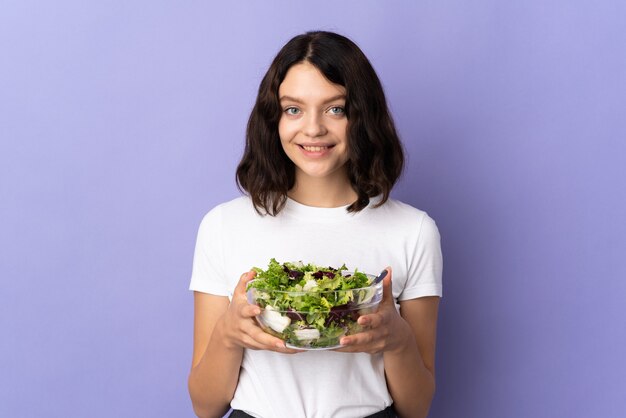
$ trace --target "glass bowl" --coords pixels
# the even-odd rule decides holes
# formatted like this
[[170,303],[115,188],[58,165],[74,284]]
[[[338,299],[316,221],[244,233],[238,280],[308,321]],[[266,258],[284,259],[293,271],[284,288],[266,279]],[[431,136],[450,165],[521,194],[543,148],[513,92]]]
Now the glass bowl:
[[[339,341],[343,336],[358,333],[364,329],[356,322],[361,315],[375,312],[382,298],[382,282],[366,287],[346,290],[320,291],[313,289],[306,291],[285,291],[261,289],[249,287],[247,293],[247,299],[249,303],[258,305],[261,309],[261,313],[255,317],[261,328],[266,332],[284,340],[287,347],[296,349],[311,350],[321,350],[341,347]],[[367,274],[371,283],[376,276]],[[255,280],[248,283],[250,287]]]

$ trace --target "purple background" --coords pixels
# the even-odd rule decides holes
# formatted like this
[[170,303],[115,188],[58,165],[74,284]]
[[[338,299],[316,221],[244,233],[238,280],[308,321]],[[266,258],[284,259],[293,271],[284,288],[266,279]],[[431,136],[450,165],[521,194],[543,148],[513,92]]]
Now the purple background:
[[311,29],[333,29],[354,39],[370,58],[384,84],[395,119],[409,155],[409,166],[394,196],[430,212],[442,232],[445,263],[437,358],[438,389],[430,417],[622,417],[626,408],[626,302],[626,124],[626,2],[546,1],[300,2],[105,2],[8,0],[0,8],[0,417],[192,417],[186,386],[192,343],[192,294],[187,290],[197,227],[204,213],[217,203],[237,196],[233,174],[242,150],[244,128],[261,77],[280,46],[295,34]]

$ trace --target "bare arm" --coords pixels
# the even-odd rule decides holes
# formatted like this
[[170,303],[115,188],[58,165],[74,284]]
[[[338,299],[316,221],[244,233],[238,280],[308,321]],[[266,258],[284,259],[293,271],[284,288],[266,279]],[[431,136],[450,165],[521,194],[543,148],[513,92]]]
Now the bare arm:
[[359,324],[367,326],[368,330],[354,335],[342,338],[341,342],[345,347],[336,351],[355,352],[383,353],[386,380],[397,414],[403,418],[413,417],[420,418],[426,417],[430,408],[435,388],[434,369],[436,326],[439,297],[426,297],[400,302],[401,314],[397,312],[391,293],[391,273],[383,281],[383,299],[376,313],[359,317]]
[[244,347],[254,349],[264,349],[293,354],[297,351],[285,349],[281,340],[263,332],[254,322],[254,316],[260,311],[257,306],[248,304],[245,295],[246,282],[253,278],[253,274],[243,274],[230,302],[227,297],[211,295],[198,292],[194,292],[194,340],[192,365],[188,381],[188,386],[194,410],[198,417],[222,417],[228,410],[236,388],[243,356]]
[[397,350],[383,352],[387,385],[394,402],[394,406],[399,417],[427,417],[435,389],[435,378],[434,371],[436,326],[439,297],[426,297],[400,302],[401,314],[409,329],[405,332],[409,333],[406,344]]
[[225,340],[219,335],[223,333],[223,316],[228,308],[229,298],[194,292],[194,344],[192,368],[188,380],[189,391],[195,413],[200,417],[221,417],[227,412],[236,386],[244,348],[228,347],[221,342]]

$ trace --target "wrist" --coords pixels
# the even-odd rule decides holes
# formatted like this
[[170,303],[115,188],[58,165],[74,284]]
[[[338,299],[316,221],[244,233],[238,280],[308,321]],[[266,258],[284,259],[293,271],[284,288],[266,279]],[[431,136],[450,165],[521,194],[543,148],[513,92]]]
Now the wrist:
[[224,347],[230,351],[237,351],[242,350],[242,347],[239,345],[234,337],[232,332],[229,332],[228,327],[227,321],[225,315],[217,321],[211,339],[213,343]]
[[399,321],[399,325],[396,329],[395,333],[397,337],[395,344],[388,350],[384,353],[388,353],[394,356],[403,356],[407,352],[411,352],[417,349],[417,344],[415,340],[415,337],[409,325],[402,317]]

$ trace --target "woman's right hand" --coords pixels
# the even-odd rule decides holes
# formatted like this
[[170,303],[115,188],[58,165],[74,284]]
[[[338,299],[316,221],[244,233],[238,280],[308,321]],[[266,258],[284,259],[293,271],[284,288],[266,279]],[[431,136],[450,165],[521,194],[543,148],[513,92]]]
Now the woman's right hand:
[[284,341],[263,331],[258,325],[254,317],[262,312],[258,306],[248,303],[246,295],[246,284],[255,277],[256,272],[250,271],[241,276],[232,296],[229,306],[223,317],[225,343],[231,348],[242,347],[257,350],[267,350],[276,352],[294,354],[302,351],[286,348]]

